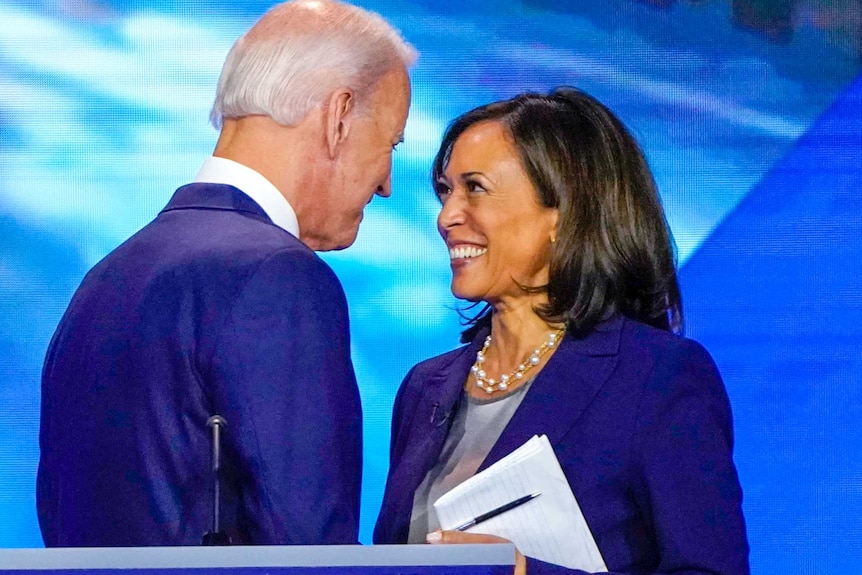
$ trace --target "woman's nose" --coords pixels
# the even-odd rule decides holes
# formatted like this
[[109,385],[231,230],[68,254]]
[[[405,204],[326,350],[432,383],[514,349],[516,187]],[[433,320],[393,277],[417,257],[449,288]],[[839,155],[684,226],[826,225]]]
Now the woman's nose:
[[438,229],[441,234],[445,238],[447,231],[456,225],[463,224],[465,220],[465,211],[464,200],[457,194],[451,192],[443,202],[437,220]]

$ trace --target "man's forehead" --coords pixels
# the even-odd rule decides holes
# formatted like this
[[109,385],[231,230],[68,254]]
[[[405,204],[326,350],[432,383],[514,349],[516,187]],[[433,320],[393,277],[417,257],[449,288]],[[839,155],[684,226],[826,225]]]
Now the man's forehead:
[[375,110],[378,122],[385,122],[386,127],[392,131],[392,135],[400,137],[403,133],[404,127],[409,109],[411,94],[409,77],[405,70],[397,69],[387,74],[380,82],[374,97],[375,105]]

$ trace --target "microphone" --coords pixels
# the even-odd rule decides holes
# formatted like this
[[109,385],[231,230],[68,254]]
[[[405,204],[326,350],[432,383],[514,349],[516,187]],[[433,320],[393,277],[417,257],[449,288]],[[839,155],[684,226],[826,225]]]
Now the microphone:
[[[434,426],[439,428],[448,422],[452,418],[453,414],[457,409],[460,403],[460,399],[455,405],[449,406],[443,406],[438,402],[434,402],[432,405],[432,412],[430,418],[430,423],[434,424]],[[440,412],[438,415],[438,408]]]
[[213,500],[212,530],[205,533],[202,538],[202,545],[207,546],[223,546],[231,544],[230,536],[227,533],[220,531],[220,439],[221,429],[226,427],[227,423],[225,419],[219,415],[213,415],[207,421],[206,425],[212,429],[212,452]]

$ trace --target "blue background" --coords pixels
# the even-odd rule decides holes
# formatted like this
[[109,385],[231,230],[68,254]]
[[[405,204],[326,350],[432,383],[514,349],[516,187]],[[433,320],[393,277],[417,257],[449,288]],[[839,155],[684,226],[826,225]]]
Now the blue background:
[[[395,157],[393,198],[371,203],[355,246],[326,256],[344,283],[351,310],[355,362],[365,408],[366,452],[361,539],[369,543],[386,476],[390,409],[397,384],[413,363],[456,346],[460,327],[449,287],[448,257],[435,229],[436,204],[426,175],[445,123],[466,109],[528,89],[545,91],[559,84],[575,84],[615,109],[640,140],[654,170],[678,245],[688,333],[711,350],[724,376],[734,410],[739,468],[755,573],[862,573],[862,194],[862,4],[857,0],[648,0],[415,1],[357,1],[389,18],[422,53],[413,75],[414,97],[405,140]],[[272,3],[260,1],[0,0],[0,547],[41,546],[34,501],[41,360],[54,328],[86,269],[157,214],[175,189],[192,178],[217,137],[206,121],[220,67],[230,45]]]

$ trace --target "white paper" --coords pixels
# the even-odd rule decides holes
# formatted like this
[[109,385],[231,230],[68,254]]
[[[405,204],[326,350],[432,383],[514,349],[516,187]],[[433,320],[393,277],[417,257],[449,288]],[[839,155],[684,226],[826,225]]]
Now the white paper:
[[575,497],[570,488],[547,437],[543,435],[533,437],[517,450],[443,495],[433,504],[442,529],[451,529],[493,509],[536,491],[542,494],[520,506],[470,528],[467,532],[492,534],[511,540],[524,555],[572,569],[579,569],[590,572],[608,571]]

